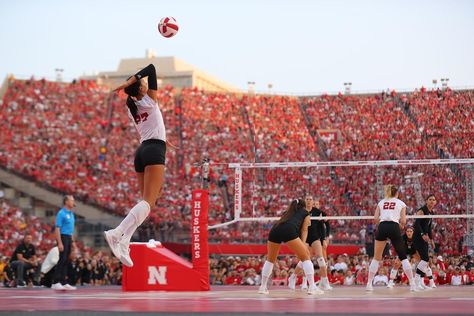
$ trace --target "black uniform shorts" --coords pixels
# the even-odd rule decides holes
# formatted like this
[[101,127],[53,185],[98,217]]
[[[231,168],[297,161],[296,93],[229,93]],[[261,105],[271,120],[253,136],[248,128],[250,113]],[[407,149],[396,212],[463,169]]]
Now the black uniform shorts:
[[417,234],[414,236],[413,247],[418,253],[421,259],[421,260],[428,261],[429,261],[429,247],[428,242],[424,241],[424,240],[421,236],[421,234]]
[[273,226],[269,234],[268,240],[272,242],[277,243],[287,242],[295,239],[300,237],[300,231],[293,225],[289,223],[281,223],[281,224]]
[[150,139],[142,142],[136,151],[135,156],[134,163],[135,171],[140,173],[144,172],[146,166],[151,165],[165,165],[166,144],[163,140],[155,139]]
[[407,258],[406,252],[407,250],[400,231],[400,224],[392,221],[382,221],[378,226],[376,235],[375,239],[378,241],[385,241],[389,238],[400,260],[403,260]]

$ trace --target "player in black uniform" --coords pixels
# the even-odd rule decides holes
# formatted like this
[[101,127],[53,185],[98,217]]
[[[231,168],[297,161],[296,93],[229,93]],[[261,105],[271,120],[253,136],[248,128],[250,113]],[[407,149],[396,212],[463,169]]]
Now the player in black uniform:
[[[308,236],[306,242],[309,247],[310,253],[312,257],[316,256],[319,268],[320,278],[321,276],[320,288],[323,290],[331,290],[332,288],[329,283],[327,275],[327,266],[324,258],[322,242],[325,238],[326,227],[323,220],[311,220],[311,224],[308,228]],[[318,200],[314,200],[312,196],[308,194],[305,199],[306,209],[311,215],[311,217],[322,217],[324,213],[319,208],[320,205]],[[301,260],[297,265],[295,271],[289,278],[289,285],[290,289],[295,289],[296,279],[296,275],[300,272],[302,263]],[[307,287],[306,282],[308,281],[304,277],[302,287],[303,289]]]
[[[429,266],[429,246],[430,244],[434,250],[434,243],[432,237],[432,229],[431,231],[432,218],[419,218],[415,219],[413,244],[420,257],[420,260],[417,266],[416,271],[415,281],[419,289],[424,289],[428,288],[424,284],[422,277],[425,275],[430,279],[430,287],[432,288],[436,287],[433,280],[431,268]],[[434,207],[436,204],[436,198],[432,193],[425,200],[426,204],[417,210],[416,215],[432,215]]]
[[[413,242],[413,238],[414,230],[412,226],[407,226],[405,230],[405,234],[401,235],[406,248],[406,252],[407,256],[418,258],[418,256],[414,247]],[[398,272],[399,269],[401,265],[401,261],[397,258],[395,258],[393,262],[393,266],[390,273],[390,278],[389,282],[387,286],[389,288],[393,288],[395,284],[394,285],[394,280],[396,279]]]
[[[330,229],[330,224],[328,220],[323,220],[324,226],[324,232],[325,232],[324,236],[321,236],[321,241],[323,254],[323,258],[327,261],[327,251],[329,243]],[[320,209],[320,201],[316,199],[314,202],[315,207],[319,209]],[[322,217],[326,217],[327,215],[326,211],[321,211],[322,215]]]
[[267,259],[264,264],[262,270],[262,282],[258,292],[261,294],[268,294],[267,282],[270,277],[282,243],[286,243],[289,249],[293,251],[302,262],[302,267],[307,278],[310,284],[308,291],[309,295],[317,294],[318,290],[314,282],[314,267],[310,258],[310,254],[305,244],[308,233],[308,227],[310,224],[309,212],[305,209],[305,202],[299,198],[291,202],[288,208],[277,222],[273,226],[269,234],[267,245]]

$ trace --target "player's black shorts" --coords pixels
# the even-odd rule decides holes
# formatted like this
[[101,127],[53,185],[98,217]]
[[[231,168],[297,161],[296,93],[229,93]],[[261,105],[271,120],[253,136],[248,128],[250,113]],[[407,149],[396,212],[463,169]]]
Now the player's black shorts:
[[416,250],[414,245],[411,246],[413,247],[408,248],[410,247],[406,247],[407,251],[407,255],[408,255],[412,256],[416,254]]
[[317,240],[320,240],[322,244],[325,237],[321,235],[319,231],[316,231],[312,230],[308,232],[308,234],[306,242],[308,244],[311,246],[312,243]]
[[142,142],[136,151],[135,156],[134,163],[135,171],[140,173],[144,172],[146,166],[151,165],[165,165],[166,143],[162,140],[154,139],[150,139]]
[[382,221],[378,226],[376,235],[375,239],[378,241],[385,241],[389,238],[400,260],[403,260],[407,258],[405,244],[401,235],[400,231],[400,227],[398,223],[391,221]]
[[413,241],[413,248],[418,252],[421,259],[421,260],[428,261],[429,261],[429,247],[427,242],[423,240],[423,238],[418,234],[414,236]]
[[289,223],[281,223],[281,224],[273,226],[269,234],[268,240],[272,242],[277,243],[287,242],[295,239],[300,237],[300,231],[293,225]]

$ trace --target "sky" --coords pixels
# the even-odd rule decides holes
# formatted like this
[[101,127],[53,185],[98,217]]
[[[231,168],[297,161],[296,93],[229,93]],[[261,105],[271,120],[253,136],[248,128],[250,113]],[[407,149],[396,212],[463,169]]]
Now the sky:
[[[450,0],[347,1],[339,0],[141,0],[0,0],[0,83],[10,73],[22,78],[31,76],[55,79],[55,68],[64,68],[63,77],[68,80],[100,71],[115,71],[121,59],[144,57],[146,49],[151,48],[160,56],[174,56],[238,88],[247,89],[247,81],[255,82],[256,91],[267,91],[268,84],[273,84],[273,91],[292,94],[335,92],[344,90],[343,82],[352,82],[352,91],[375,91],[390,88],[399,89],[413,89],[421,86],[432,87],[432,79],[448,78],[452,87],[474,87],[474,1]],[[174,38],[166,39],[157,32],[157,24],[163,16],[175,16],[180,26],[180,31]]]

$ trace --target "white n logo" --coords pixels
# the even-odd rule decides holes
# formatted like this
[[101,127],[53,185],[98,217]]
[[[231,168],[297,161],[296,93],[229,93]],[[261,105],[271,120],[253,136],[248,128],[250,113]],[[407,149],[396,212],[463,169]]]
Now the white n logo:
[[148,283],[150,285],[158,284],[162,285],[166,285],[167,284],[166,275],[167,267],[165,266],[159,266],[158,269],[154,266],[149,266],[148,269],[149,274]]

